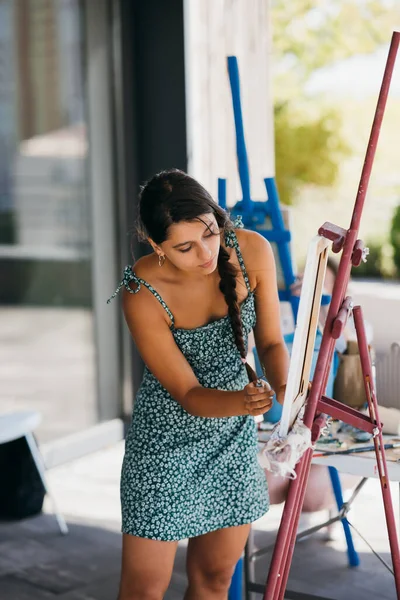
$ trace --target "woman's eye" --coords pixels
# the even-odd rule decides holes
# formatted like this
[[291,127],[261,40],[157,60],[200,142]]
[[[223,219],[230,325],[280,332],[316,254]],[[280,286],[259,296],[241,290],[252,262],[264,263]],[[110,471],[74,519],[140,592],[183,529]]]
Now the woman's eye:
[[188,247],[190,248],[182,249],[179,251],[182,253],[186,253],[190,251],[192,247]]

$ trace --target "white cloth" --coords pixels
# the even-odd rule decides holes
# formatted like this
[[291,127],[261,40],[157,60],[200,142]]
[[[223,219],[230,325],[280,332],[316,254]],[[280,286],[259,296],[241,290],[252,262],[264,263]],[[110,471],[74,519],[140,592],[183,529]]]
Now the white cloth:
[[304,413],[304,409],[301,410],[292,428],[286,437],[282,438],[279,435],[279,421],[275,426],[268,441],[258,455],[259,464],[274,474],[292,479],[296,479],[295,467],[303,455],[306,450],[313,447],[311,440],[311,430],[304,425],[302,418]]

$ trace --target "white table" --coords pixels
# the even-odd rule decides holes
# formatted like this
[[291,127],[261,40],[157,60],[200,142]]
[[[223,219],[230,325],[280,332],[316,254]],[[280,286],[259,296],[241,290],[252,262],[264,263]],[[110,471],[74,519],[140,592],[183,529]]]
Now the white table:
[[[313,457],[312,463],[322,465],[335,467],[341,473],[345,473],[368,478],[379,478],[376,457],[363,456],[359,453],[341,455],[339,454],[329,455],[322,457]],[[395,482],[400,482],[400,462],[387,461],[389,480]],[[384,436],[384,441],[392,440],[394,436]],[[315,454],[321,453],[321,450],[317,450]]]
[[[379,478],[378,468],[375,455],[368,453],[368,457],[359,453],[351,454],[334,454],[330,455],[313,457],[312,463],[336,468],[339,473],[349,474],[363,478]],[[400,506],[400,462],[395,462],[386,458],[389,480],[389,482],[398,482],[399,504]],[[394,436],[383,436],[385,443],[392,441]],[[316,454],[320,453],[320,449],[314,453]],[[386,453],[391,452],[386,449]],[[400,524],[400,516],[399,521]]]
[[[361,478],[360,484],[356,488],[362,489],[362,479],[373,478],[379,478],[375,454],[368,456],[363,456],[359,453],[343,454],[327,454],[324,456],[314,456],[311,464],[316,464],[336,468],[339,473],[350,474]],[[246,600],[255,600],[255,596],[252,592],[262,593],[263,586],[254,582],[254,558],[272,550],[273,546],[260,549],[254,552],[254,546],[251,532],[250,531],[249,540],[246,548],[245,559]],[[400,482],[400,462],[387,461],[389,480],[393,482]],[[313,598],[323,600],[321,597],[306,595],[299,593],[287,591],[285,596],[289,599],[304,600],[309,598]],[[298,534],[298,539],[310,535],[328,524],[328,522],[309,529]],[[320,454],[325,451],[328,452],[329,448],[325,447],[323,448],[319,447],[314,454]],[[384,443],[392,441],[395,436],[387,436],[384,437]],[[349,501],[349,506],[358,492],[357,490],[354,496]],[[336,516],[332,521],[339,520]],[[400,483],[399,485],[399,500],[400,498]],[[367,445],[373,445],[372,441]]]

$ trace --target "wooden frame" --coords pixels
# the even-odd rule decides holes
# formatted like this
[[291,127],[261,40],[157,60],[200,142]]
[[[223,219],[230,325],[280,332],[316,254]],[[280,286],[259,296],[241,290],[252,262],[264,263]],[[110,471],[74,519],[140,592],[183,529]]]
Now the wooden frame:
[[304,405],[306,400],[311,367],[320,309],[322,292],[330,246],[331,242],[324,237],[317,235],[311,241],[308,250],[299,305],[298,317],[295,331],[287,384],[279,431],[280,437],[285,437],[290,430],[299,412]]

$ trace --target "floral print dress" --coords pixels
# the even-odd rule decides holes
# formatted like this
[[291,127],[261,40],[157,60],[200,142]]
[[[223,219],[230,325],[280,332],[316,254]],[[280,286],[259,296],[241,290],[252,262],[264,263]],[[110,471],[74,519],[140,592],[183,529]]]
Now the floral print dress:
[[[127,434],[121,479],[122,533],[156,540],[171,541],[195,537],[219,529],[250,523],[261,517],[269,508],[268,490],[264,473],[257,460],[257,438],[254,418],[250,416],[211,418],[192,416],[173,398],[146,367],[143,379],[136,398],[131,425]],[[135,275],[130,267],[126,267],[123,280],[112,298],[124,286],[132,293],[139,293],[142,285],[149,289],[166,310],[172,322],[171,331],[176,343],[190,364],[202,387],[233,391],[243,389],[248,382],[248,377],[235,342],[230,320],[228,316],[194,329],[175,328],[173,315],[159,294],[146,282]],[[231,230],[226,237],[226,245],[235,248],[249,294],[241,306],[241,316],[246,340],[256,321],[255,303],[235,232]],[[132,282],[136,284],[134,291],[129,287]],[[235,226],[242,226],[240,220]]]

